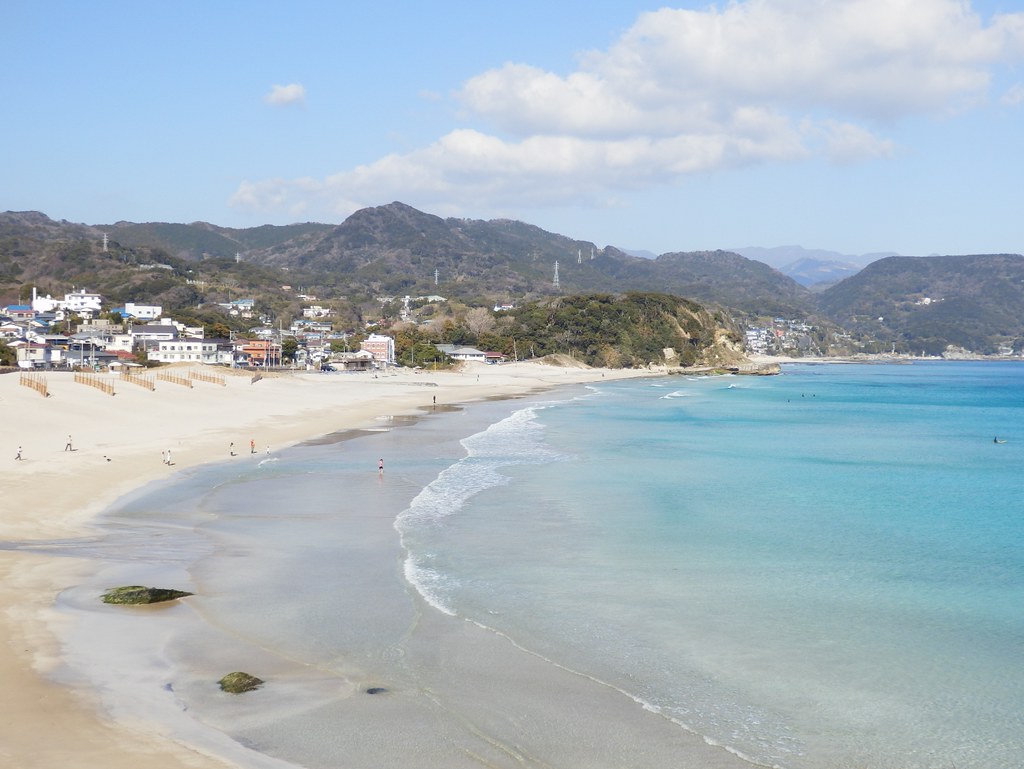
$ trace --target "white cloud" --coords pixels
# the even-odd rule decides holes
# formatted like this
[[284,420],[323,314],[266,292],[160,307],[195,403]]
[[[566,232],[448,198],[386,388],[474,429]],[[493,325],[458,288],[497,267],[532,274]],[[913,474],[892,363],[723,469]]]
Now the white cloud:
[[1009,88],[1003,95],[1001,99],[1001,103],[1006,106],[1017,106],[1024,103],[1024,85],[1018,83]]
[[264,97],[265,103],[274,106],[304,105],[305,101],[306,91],[303,85],[296,83],[285,85],[272,85],[271,90]]
[[519,64],[509,64],[471,79],[459,95],[472,111],[517,134],[569,131],[611,136],[625,131],[688,132],[705,120],[715,121],[738,107],[753,106],[777,110],[830,110],[860,118],[888,120],[919,113],[942,113],[984,98],[991,65],[1024,43],[1024,14],[1004,16],[988,27],[960,0],[750,0],[704,11],[664,9],[641,15],[635,25],[609,50],[586,54],[579,71],[564,77]]
[[[389,157],[318,180],[272,180],[243,184],[233,201],[270,211],[295,205],[341,217],[360,205],[395,199],[446,210],[495,208],[517,204],[602,203],[621,191],[675,183],[688,175],[765,162],[791,162],[819,154],[839,164],[890,156],[896,145],[880,133],[890,124],[910,116],[948,116],[986,101],[995,67],[1024,59],[1024,13],[998,15],[986,24],[966,0],[744,0],[700,11],[665,9],[642,14],[610,49],[583,54],[576,71],[563,75],[512,62],[469,79],[456,94],[468,120],[491,126],[489,131],[466,128],[452,131],[425,148]],[[1021,98],[1012,89],[1003,101]]]
[[710,135],[704,136],[630,137],[612,141],[566,136],[532,136],[513,143],[470,129],[455,130],[428,147],[406,154],[389,155],[370,164],[329,176],[321,181],[309,179],[287,180],[278,179],[243,183],[232,198],[232,204],[264,212],[300,210],[334,218],[342,217],[363,206],[394,198],[435,210],[450,208],[454,214],[472,203],[489,207],[555,205],[571,200],[598,206],[606,205],[616,190],[641,189],[656,184],[666,184],[683,175],[753,162],[760,158],[797,157],[805,154],[796,131],[785,125],[779,130],[746,136]]
[[812,129],[823,137],[825,151],[829,160],[837,164],[850,164],[873,158],[893,156],[895,149],[895,142],[881,138],[859,126],[832,120],[828,120]]

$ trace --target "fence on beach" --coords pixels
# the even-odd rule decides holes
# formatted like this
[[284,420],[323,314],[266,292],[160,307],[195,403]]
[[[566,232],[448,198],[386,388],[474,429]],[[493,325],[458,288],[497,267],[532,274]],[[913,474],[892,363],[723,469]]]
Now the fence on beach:
[[20,385],[28,387],[38,392],[45,397],[49,397],[46,377],[39,374],[25,373],[21,373],[19,379]]
[[158,380],[180,385],[191,389],[193,386],[192,379],[186,376],[183,376],[169,372],[158,372],[156,376]]
[[113,383],[97,375],[83,372],[75,372],[74,377],[75,383],[83,384],[94,388],[111,395],[115,395]]
[[223,376],[200,371],[189,371],[189,379],[226,386],[225,377]]
[[134,373],[130,370],[121,371],[120,380],[142,387],[151,391],[155,391],[155,381],[150,377]]

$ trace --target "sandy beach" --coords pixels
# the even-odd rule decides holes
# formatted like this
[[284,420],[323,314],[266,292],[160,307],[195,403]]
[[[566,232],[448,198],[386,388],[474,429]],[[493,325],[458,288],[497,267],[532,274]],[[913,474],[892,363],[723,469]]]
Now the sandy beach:
[[191,466],[230,460],[232,454],[264,453],[336,431],[371,427],[380,417],[418,414],[430,408],[519,395],[596,380],[652,375],[652,371],[617,371],[555,366],[532,362],[497,366],[471,365],[458,372],[400,371],[384,375],[296,373],[266,376],[255,382],[249,373],[216,372],[224,383],[195,380],[192,386],[157,380],[153,391],[105,374],[100,379],[113,385],[114,395],[75,381],[72,373],[45,373],[48,396],[21,384],[18,372],[0,376],[0,411],[6,456],[0,463],[4,501],[0,518],[0,670],[6,688],[0,709],[0,765],[15,767],[225,767],[225,762],[177,743],[153,729],[113,722],[101,712],[95,693],[56,685],[46,675],[60,664],[60,648],[55,634],[60,618],[53,606],[56,595],[77,583],[84,565],[71,558],[59,558],[27,552],[32,542],[82,536],[92,518],[127,492]]

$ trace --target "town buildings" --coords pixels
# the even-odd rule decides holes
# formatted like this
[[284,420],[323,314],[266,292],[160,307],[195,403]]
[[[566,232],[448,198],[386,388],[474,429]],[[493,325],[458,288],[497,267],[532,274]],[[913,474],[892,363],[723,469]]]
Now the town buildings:
[[[18,366],[26,369],[72,367],[98,368],[138,355],[162,363],[189,363],[237,366],[280,366],[283,362],[280,334],[248,339],[205,339],[203,327],[191,327],[163,316],[161,305],[128,301],[123,307],[105,308],[102,294],[78,288],[62,298],[40,297],[33,288],[32,303],[0,306],[0,339],[16,352]],[[236,314],[252,313],[254,300],[240,300],[229,305]],[[96,317],[102,313],[122,317],[125,322]]]
[[396,365],[394,340],[392,337],[380,334],[372,333],[361,344],[361,350],[371,353],[375,361],[382,366]]

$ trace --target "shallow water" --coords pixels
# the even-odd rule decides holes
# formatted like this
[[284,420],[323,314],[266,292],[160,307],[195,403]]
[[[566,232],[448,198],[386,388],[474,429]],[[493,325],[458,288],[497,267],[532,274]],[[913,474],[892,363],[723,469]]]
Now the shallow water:
[[[465,442],[471,456],[433,483],[449,498],[470,498],[454,510],[424,493],[402,518],[417,580],[436,605],[502,630],[525,646],[628,691],[649,706],[759,762],[790,767],[985,767],[1018,765],[1024,744],[1024,671],[1019,664],[1024,645],[1024,477],[1024,366],[986,363],[900,366],[793,366],[777,378],[666,379],[608,385],[568,404],[524,412]],[[505,477],[487,493],[468,497],[486,474],[480,464]]]
[[[179,737],[231,755],[240,743],[247,765],[280,759],[311,767],[351,766],[730,766],[739,754],[756,763],[786,767],[973,768],[1019,765],[1024,733],[1024,576],[1021,461],[1024,457],[1024,366],[989,363],[888,366],[787,366],[779,378],[667,378],[604,384],[521,401],[481,404],[398,428],[199,469],[132,496],[104,517],[95,540],[53,544],[54,550],[96,559],[96,578],[62,596],[74,624],[65,676],[101,688],[109,708],[173,724]],[[140,617],[94,604],[99,587],[157,579],[198,593],[180,605]],[[232,669],[246,669],[273,683],[254,695],[230,699],[211,683]],[[132,660],[137,680],[104,673],[113,658]]]

